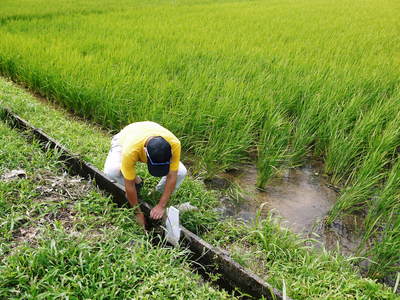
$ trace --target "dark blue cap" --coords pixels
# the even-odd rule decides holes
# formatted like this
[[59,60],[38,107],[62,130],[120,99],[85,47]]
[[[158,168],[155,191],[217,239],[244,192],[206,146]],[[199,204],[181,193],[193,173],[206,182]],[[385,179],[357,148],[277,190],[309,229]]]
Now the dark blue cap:
[[160,136],[158,136],[150,139],[147,144],[146,149],[147,147],[147,162],[149,173],[154,176],[159,177],[166,176],[169,172],[170,162],[172,154],[171,151],[171,147],[169,143],[165,139]]

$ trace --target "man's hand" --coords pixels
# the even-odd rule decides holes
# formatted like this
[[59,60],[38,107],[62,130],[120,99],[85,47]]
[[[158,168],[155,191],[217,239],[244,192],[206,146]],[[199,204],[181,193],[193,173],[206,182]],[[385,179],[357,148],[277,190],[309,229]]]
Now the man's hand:
[[161,219],[163,217],[165,210],[165,209],[162,205],[158,204],[151,210],[150,215],[151,218],[157,220],[157,219]]
[[135,180],[129,180],[125,179],[125,183],[126,197],[131,206],[135,208],[136,210],[136,220],[140,226],[141,225],[144,229],[145,228],[146,222],[145,218],[143,214],[138,207],[138,200],[136,188],[135,184],[137,180],[137,176]]
[[175,187],[177,179],[177,171],[170,171],[167,176],[164,191],[160,199],[158,204],[151,210],[150,215],[151,218],[156,220],[162,218],[164,214],[168,201]]
[[146,221],[143,213],[142,212],[138,212],[137,214],[136,212],[136,219],[137,223],[143,227],[144,229],[146,225]]

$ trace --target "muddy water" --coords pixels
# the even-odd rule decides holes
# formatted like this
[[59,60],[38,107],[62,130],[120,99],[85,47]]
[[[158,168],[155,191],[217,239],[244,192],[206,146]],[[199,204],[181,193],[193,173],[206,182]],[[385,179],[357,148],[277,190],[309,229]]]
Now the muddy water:
[[320,167],[316,163],[299,168],[286,170],[286,171],[270,181],[263,192],[256,188],[257,171],[255,166],[245,166],[241,171],[222,175],[225,178],[236,183],[242,188],[244,192],[241,199],[235,202],[227,198],[222,199],[224,209],[223,212],[226,216],[233,216],[249,221],[254,218],[258,212],[264,216],[269,210],[283,218],[284,224],[297,233],[303,233],[312,231],[316,222],[324,218],[334,203],[337,196],[336,192],[329,187],[326,181],[321,175]]
[[271,212],[282,219],[282,225],[305,237],[312,237],[321,241],[327,249],[336,249],[339,244],[341,253],[348,255],[354,254],[361,240],[362,222],[356,217],[352,216],[339,220],[328,226],[325,224],[324,220],[335,202],[338,194],[322,174],[323,165],[318,162],[310,162],[304,166],[284,171],[270,181],[265,190],[261,191],[256,188],[257,170],[254,165],[246,165],[239,171],[222,174],[218,185],[224,184],[223,180],[233,182],[244,191],[239,199],[234,200],[235,197],[222,197],[220,210],[224,216],[239,218],[249,222],[256,218],[257,214],[262,218]]

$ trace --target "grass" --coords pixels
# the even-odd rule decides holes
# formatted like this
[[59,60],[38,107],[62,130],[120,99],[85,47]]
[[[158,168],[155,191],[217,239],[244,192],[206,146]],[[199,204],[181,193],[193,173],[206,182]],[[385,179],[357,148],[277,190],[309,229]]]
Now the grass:
[[57,154],[52,152],[43,153],[35,142],[31,145],[1,121],[0,126],[0,141],[3,146],[0,155],[0,173],[17,168],[26,170],[27,175],[25,179],[7,182],[0,179],[0,299],[106,299],[113,298],[128,299],[231,299],[231,296],[212,287],[207,283],[203,283],[200,277],[190,272],[186,259],[186,251],[153,246],[134,220],[131,210],[116,208],[111,200],[105,197],[87,183],[61,174],[63,166],[57,159]]
[[[285,282],[288,295],[296,299],[396,299],[395,295],[382,285],[371,279],[365,279],[360,276],[356,268],[352,265],[353,259],[347,259],[335,253],[321,252],[316,250],[307,242],[285,230],[281,229],[273,219],[269,218],[250,227],[239,222],[223,221],[216,222],[213,218],[208,218],[204,211],[211,210],[217,201],[215,195],[208,193],[200,182],[189,177],[171,202],[184,202],[188,201],[199,206],[200,211],[184,216],[184,224],[202,235],[206,240],[215,245],[227,249],[236,261],[262,276],[266,281],[279,288],[283,288],[283,281]],[[20,115],[36,126],[44,128],[48,133],[79,153],[79,149],[90,149],[89,143],[96,141],[92,151],[85,151],[85,158],[92,161],[101,166],[105,158],[111,136],[96,127],[76,119],[62,110],[54,108],[37,100],[22,90],[1,79],[0,84],[0,101],[10,106]],[[102,210],[103,205],[98,205],[92,201],[84,204],[86,212]],[[148,176],[143,172],[146,177],[146,194],[155,184],[154,178]],[[87,221],[86,226],[99,228],[103,226],[91,218]],[[83,140],[79,136],[88,136],[92,138]],[[393,188],[397,181],[392,182]],[[75,135],[78,130],[80,135]]]
[[288,291],[288,295],[294,299],[400,299],[398,295],[393,294],[390,289],[385,288],[373,280],[360,277],[352,264],[358,259],[352,257],[346,258],[334,252],[321,251],[315,248],[315,241],[302,239],[292,233],[288,230],[284,230],[276,218],[269,215],[266,219],[258,220],[250,226],[233,222],[226,222],[219,224],[217,228],[205,237],[221,248],[230,250],[235,260],[252,270],[274,286],[282,290],[285,284]]
[[398,200],[384,190],[399,194],[398,185],[390,183],[399,175],[396,165],[399,145],[400,92],[399,83],[400,75],[398,1],[347,0],[329,1],[320,0],[188,1],[184,0],[120,1],[69,1],[59,5],[57,1],[29,0],[18,2],[6,0],[1,3],[0,31],[2,42],[0,46],[0,73],[25,84],[33,90],[112,131],[116,131],[132,121],[152,120],[163,124],[179,137],[185,150],[194,155],[196,163],[194,171],[210,177],[224,170],[255,159],[259,171],[258,186],[263,187],[279,168],[301,165],[309,156],[324,158],[325,172],[331,176],[333,183],[343,187],[341,195],[329,218],[329,223],[344,214],[359,213],[366,215],[366,239],[373,238],[377,241],[375,250],[360,249],[360,254],[375,256],[377,269],[370,273],[378,277],[399,272],[399,227]]

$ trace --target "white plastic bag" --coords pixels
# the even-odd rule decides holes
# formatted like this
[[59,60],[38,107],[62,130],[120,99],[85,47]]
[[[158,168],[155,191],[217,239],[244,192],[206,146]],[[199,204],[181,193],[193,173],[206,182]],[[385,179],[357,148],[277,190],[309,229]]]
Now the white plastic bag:
[[179,241],[180,237],[180,229],[179,214],[179,210],[172,206],[168,208],[167,208],[166,229],[166,238],[168,242],[175,246],[178,246]]

